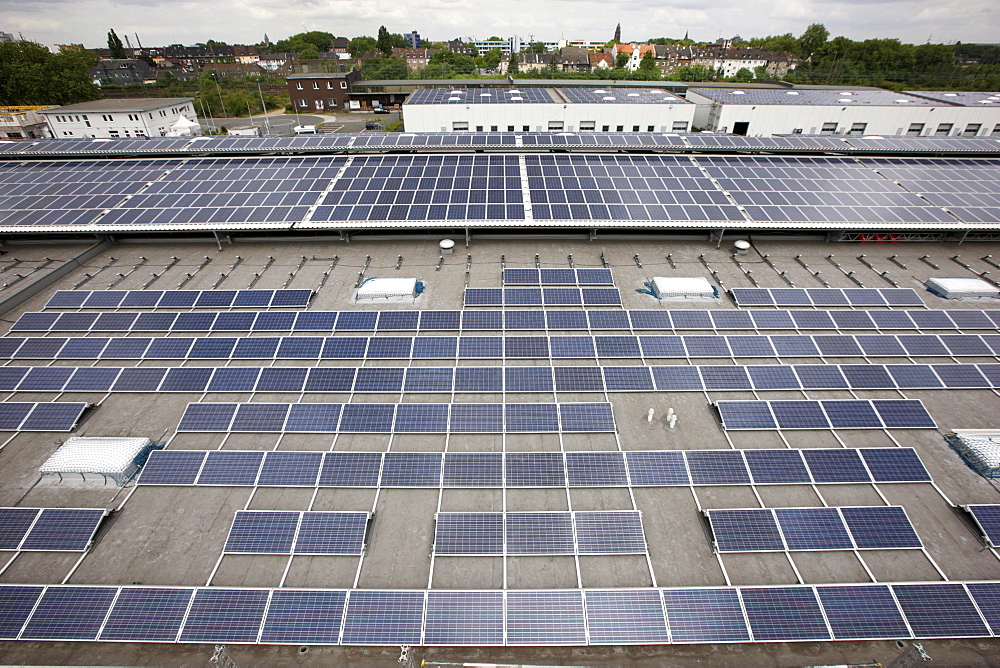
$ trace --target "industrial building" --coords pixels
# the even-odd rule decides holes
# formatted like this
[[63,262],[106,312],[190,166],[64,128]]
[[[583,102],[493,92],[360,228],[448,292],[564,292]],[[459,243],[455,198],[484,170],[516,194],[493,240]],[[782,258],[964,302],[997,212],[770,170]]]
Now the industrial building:
[[112,139],[142,137],[165,137],[180,120],[185,127],[197,122],[197,114],[194,108],[194,98],[140,98],[136,99],[105,99],[46,109],[39,112],[45,117],[51,129],[52,136],[57,139],[97,138]]
[[673,93],[658,89],[588,88],[510,88],[418,89],[411,94],[403,105],[404,124],[408,132],[515,132],[688,132],[694,119],[695,107]]
[[[850,90],[833,89],[689,88],[686,100],[696,105],[694,124],[698,129],[749,136],[767,136],[779,134],[826,134],[944,136],[977,136],[1000,135],[1000,93],[959,94],[949,97],[944,94],[902,93],[877,89]],[[973,103],[964,102],[971,97],[975,98]]]
[[761,138],[672,132],[456,132],[0,142],[0,651],[9,665],[307,665],[912,665],[928,658],[945,665],[1000,664],[1000,313],[993,273],[999,266],[1000,143],[989,137],[798,136]]

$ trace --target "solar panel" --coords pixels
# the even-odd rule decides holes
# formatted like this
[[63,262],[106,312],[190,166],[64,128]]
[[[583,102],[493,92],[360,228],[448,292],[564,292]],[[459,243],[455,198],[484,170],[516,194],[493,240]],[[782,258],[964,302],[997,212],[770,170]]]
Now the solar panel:
[[724,430],[760,429],[774,429],[778,427],[767,402],[755,401],[718,401],[717,405]]
[[122,587],[97,640],[104,641],[153,642],[174,642],[179,631],[193,593],[191,588],[145,587]]
[[566,464],[569,487],[596,487],[627,486],[628,480],[624,460],[620,452],[566,452]]
[[566,480],[562,454],[550,452],[508,452],[505,456],[506,477],[505,486],[510,487],[564,487]]
[[295,540],[294,553],[305,555],[358,555],[362,554],[369,515],[365,512],[322,512],[313,511],[302,513],[302,520]]
[[660,593],[654,590],[637,590],[618,589],[614,590],[589,590],[585,592],[586,604],[587,626],[590,645],[603,645],[665,644],[669,641]]
[[0,586],[0,639],[7,640],[13,640],[17,638],[25,622],[34,608],[44,589],[43,586],[9,585]]
[[346,598],[346,592],[333,590],[297,590],[277,589],[271,594],[260,635],[260,642],[271,644],[317,645],[338,643]]
[[639,511],[575,511],[573,515],[578,554],[644,554],[647,549]]
[[871,479],[862,461],[858,450],[844,449],[805,449],[801,452],[816,483],[837,483],[870,482]]
[[696,643],[741,642],[751,640],[738,592],[735,588],[662,589],[662,597],[671,639],[675,643]]
[[986,620],[995,635],[1000,627],[1000,583],[986,583],[970,582],[966,586],[973,598],[980,612]]
[[581,591],[565,591],[557,590],[531,591],[511,590],[506,593],[507,611],[507,644],[511,646],[530,645],[578,645],[585,644],[586,640],[583,597]]
[[214,485],[241,486],[252,485],[256,482],[264,453],[263,451],[210,451],[207,456],[200,472],[197,483],[201,485]]
[[936,428],[935,422],[919,400],[877,400],[872,400],[872,404],[887,428]]
[[137,485],[193,485],[207,453],[203,451],[189,451],[153,450],[143,467]]
[[924,466],[913,448],[865,448],[858,450],[873,478],[877,482],[931,482],[931,477]]
[[297,512],[267,511],[237,511],[224,548],[224,553],[239,554],[290,554],[301,514]]
[[424,591],[384,591],[355,589],[350,591],[343,626],[342,645],[420,645],[424,606]]
[[20,635],[19,640],[94,640],[98,633],[119,589],[111,587],[48,586],[41,597]]
[[340,452],[334,451],[325,453],[319,480],[320,487],[375,487],[378,483],[382,459],[382,454],[375,452]]
[[624,453],[632,486],[665,486],[688,485],[689,479],[683,453],[679,451],[660,451],[650,452],[635,451]]
[[884,507],[877,506],[873,507],[845,507],[840,510],[855,542],[859,549],[878,549],[911,548],[920,549],[922,545],[902,507],[888,506]]
[[107,513],[104,509],[75,509],[43,508],[18,548],[23,551],[83,551],[88,548],[100,524]]
[[813,589],[809,587],[763,588],[741,588],[740,593],[755,641],[824,640],[830,639],[830,634]]
[[256,643],[269,596],[269,590],[203,588],[196,591],[179,638],[179,642],[232,643]]
[[916,638],[944,638],[979,637],[991,635],[969,595],[961,584],[945,583],[932,584],[890,585]]
[[690,451],[685,453],[692,484],[699,485],[715,485],[750,484],[749,474],[741,453],[737,451]]
[[799,451],[793,450],[765,450],[747,449],[744,453],[754,484],[791,484],[800,483],[807,484],[811,482],[811,478]]
[[427,605],[424,635],[424,642],[430,646],[491,646],[504,644],[504,610],[503,591],[450,591],[430,590],[427,594]]
[[463,555],[467,556],[500,555],[504,554],[504,513],[438,513],[435,523],[434,552],[439,555]]
[[714,537],[715,545],[719,552],[741,552],[780,551],[786,549],[771,509],[737,509],[731,510],[713,509],[705,511],[710,523]]
[[442,458],[441,453],[407,452],[387,452],[384,456],[382,468],[381,487],[436,487],[440,486],[442,467]]
[[854,586],[817,586],[816,591],[836,640],[853,640],[894,639],[910,637],[910,633],[894,598],[887,585],[858,585]]
[[843,400],[839,401],[828,401],[820,402],[833,428],[838,429],[856,429],[881,428],[881,421],[869,401],[860,401]]
[[789,550],[851,550],[854,546],[840,514],[836,508],[777,508],[774,512],[787,546]]

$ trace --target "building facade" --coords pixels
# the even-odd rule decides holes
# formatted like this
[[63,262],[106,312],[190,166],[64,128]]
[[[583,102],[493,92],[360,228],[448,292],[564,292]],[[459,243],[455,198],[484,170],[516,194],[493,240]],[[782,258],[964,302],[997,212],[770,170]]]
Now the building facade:
[[0,139],[20,139],[51,138],[51,134],[45,118],[40,112],[46,107],[31,107],[16,106],[12,107],[0,107]]
[[108,59],[98,61],[96,67],[89,69],[94,82],[101,86],[108,85],[129,85],[156,78],[156,72],[146,61],[137,59]]
[[106,99],[41,110],[48,123],[53,138],[60,139],[83,138],[125,138],[166,136],[172,125],[182,116],[189,121],[198,121],[193,104],[195,98],[142,98],[131,100]]
[[348,108],[352,83],[360,77],[356,70],[344,73],[326,74],[297,74],[289,75],[286,79],[288,91],[292,105],[299,113],[318,112],[332,112]]

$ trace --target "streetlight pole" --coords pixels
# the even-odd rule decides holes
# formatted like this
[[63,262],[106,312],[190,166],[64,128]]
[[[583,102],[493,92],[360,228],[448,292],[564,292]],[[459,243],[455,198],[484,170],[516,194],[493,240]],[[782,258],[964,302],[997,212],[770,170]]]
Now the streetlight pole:
[[267,134],[271,134],[271,131],[265,103],[262,91],[259,76],[257,82],[258,91],[260,96],[262,107],[262,113]]
[[217,89],[220,100],[220,106],[223,117],[227,118],[226,112],[223,99],[222,100],[221,88],[219,84],[218,79],[215,72],[210,72],[211,76],[216,84]]

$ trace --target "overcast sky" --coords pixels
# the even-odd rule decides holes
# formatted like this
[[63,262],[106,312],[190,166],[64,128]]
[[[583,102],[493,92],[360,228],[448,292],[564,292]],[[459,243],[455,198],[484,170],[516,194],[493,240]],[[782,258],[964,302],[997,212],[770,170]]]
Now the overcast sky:
[[179,43],[187,45],[214,39],[230,43],[258,43],[266,32],[273,42],[297,32],[320,30],[343,36],[374,35],[382,23],[392,32],[418,31],[425,39],[508,37],[513,34],[540,40],[571,39],[610,40],[620,20],[623,41],[638,41],[655,36],[682,37],[687,30],[693,40],[708,41],[739,34],[745,38],[790,32],[797,36],[813,21],[825,24],[832,36],[843,35],[854,40],[893,37],[909,43],[1000,42],[1000,2],[993,0],[745,0],[724,5],[704,0],[677,0],[671,4],[644,0],[624,3],[590,0],[431,0],[391,3],[357,0],[0,0],[0,29],[46,45],[81,42],[89,48],[105,46],[108,28],[135,41],[135,32],[145,47]]

